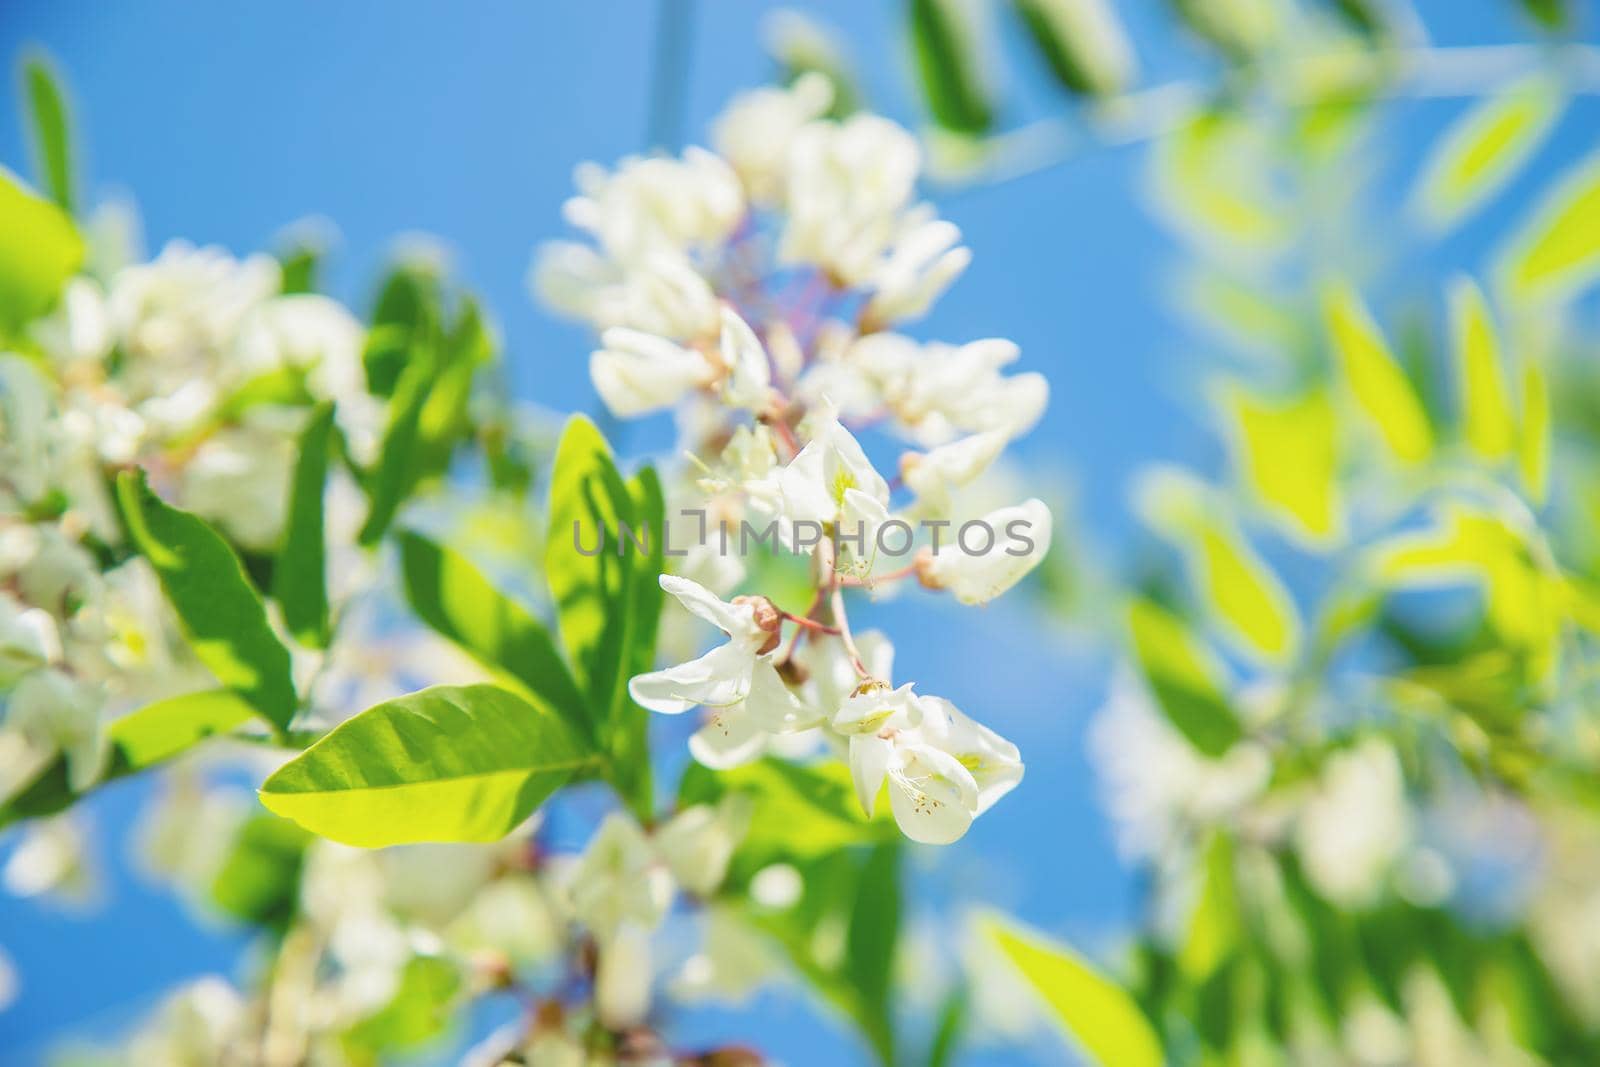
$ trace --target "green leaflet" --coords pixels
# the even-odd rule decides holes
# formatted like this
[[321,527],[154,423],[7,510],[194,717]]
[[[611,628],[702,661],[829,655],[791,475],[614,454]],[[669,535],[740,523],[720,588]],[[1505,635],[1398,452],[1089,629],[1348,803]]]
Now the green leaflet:
[[1013,0],[1013,4],[1057,81],[1071,92],[1095,95],[1109,95],[1125,90],[1135,75],[1135,62],[1131,45],[1111,5],[1104,0]]
[[931,114],[939,126],[958,133],[979,134],[989,129],[993,121],[993,113],[977,53],[971,6],[963,0],[911,0],[910,13],[912,42],[921,86]]
[[1524,301],[1572,296],[1588,286],[1600,271],[1600,153],[1594,153],[1575,166],[1541,201],[1529,221],[1519,231],[1503,264],[1504,281],[1510,296]]
[[230,917],[249,924],[276,927],[286,925],[293,919],[298,902],[300,878],[306,847],[312,836],[292,822],[259,810],[243,823],[211,886],[211,901]]
[[1450,315],[1456,379],[1460,398],[1460,410],[1464,436],[1470,448],[1486,459],[1497,460],[1509,456],[1515,448],[1517,434],[1515,409],[1510,398],[1498,333],[1483,294],[1472,282],[1463,278],[1456,281],[1450,290]]
[[291,483],[284,542],[277,555],[272,574],[272,594],[282,608],[285,625],[303,645],[325,648],[329,639],[329,609],[325,568],[324,493],[329,467],[330,439],[334,429],[334,409],[331,403],[323,403],[313,413],[299,440],[299,452]]
[[32,193],[10,172],[0,167],[0,335],[20,329],[25,324],[49,311],[55,304],[66,281],[77,271],[84,257],[84,244],[68,216],[58,206]]
[[[254,717],[255,709],[237,694],[224,688],[184,694],[155,702],[114,720],[107,730],[112,755],[100,784],[143,771],[174,757],[210,737],[228,733]],[[77,797],[68,784],[66,761],[59,755],[33,780],[0,805],[0,828],[18,819],[49,815],[69,807]]]
[[1226,697],[1221,665],[1178,618],[1149,600],[1136,600],[1129,606],[1129,625],[1135,654],[1144,676],[1167,719],[1198,751],[1213,758],[1222,756],[1244,733]]
[[806,862],[858,845],[887,843],[900,837],[886,804],[880,804],[874,818],[867,818],[856,797],[848,768],[841,762],[800,765],[777,759],[765,759],[723,772],[715,772],[692,762],[685,771],[679,789],[679,805],[714,804],[732,792],[750,800],[749,827],[736,855],[730,877],[737,881],[774,862]]
[[247,578],[237,555],[211,527],[196,517],[166,504],[148,488],[143,472],[126,471],[117,476],[116,501],[130,541],[153,566],[195,654],[223,685],[237,693],[279,730],[287,728],[297,709],[297,698],[291,676],[289,654],[270,626],[261,600]]
[[1505,186],[1542,143],[1559,114],[1561,98],[1556,86],[1541,77],[1516,83],[1482,101],[1453,123],[1433,148],[1413,196],[1413,202],[1428,224],[1442,230],[1464,219]]
[[[545,571],[557,609],[559,631],[578,686],[586,696],[598,745],[610,758],[611,779],[639,816],[648,816],[651,805],[649,766],[644,744],[647,716],[627,695],[628,678],[651,667],[662,594],[657,581],[661,572],[664,529],[660,491],[653,474],[645,471],[630,485],[621,479],[603,437],[590,421],[578,415],[569,421],[560,440],[551,477]],[[647,539],[648,551],[641,548],[640,539]]]
[[1324,290],[1322,302],[1326,330],[1339,373],[1375,435],[1379,437],[1397,460],[1408,465],[1420,462],[1432,452],[1433,431],[1417,392],[1392,354],[1386,340],[1357,293],[1345,283],[1335,283]]
[[982,935],[1008,960],[1049,1009],[1053,1021],[1077,1046],[1090,1062],[1106,1067],[1160,1067],[1164,1059],[1156,1032],[1128,992],[1093,968],[1068,946],[1061,945],[992,912],[979,918],[978,927]]
[[488,667],[504,672],[526,688],[528,697],[544,711],[560,716],[579,736],[590,736],[591,725],[583,699],[547,630],[523,606],[500,592],[465,557],[410,530],[399,534],[402,573],[409,603],[426,624],[456,643]]
[[1325,389],[1314,389],[1283,402],[1255,395],[1238,386],[1228,389],[1222,397],[1235,454],[1235,465],[1250,494],[1294,537],[1313,548],[1327,548],[1341,540],[1344,532],[1343,502],[1338,482],[1337,426],[1332,404]]
[[504,837],[577,772],[595,766],[599,757],[554,714],[542,711],[510,691],[489,684],[460,687],[438,686],[377,705],[347,720],[266,779],[259,793],[266,808],[321,836],[350,845],[373,848],[416,842],[490,842]]
[[398,987],[390,1002],[349,1029],[343,1036],[343,1046],[356,1062],[378,1062],[378,1053],[412,1048],[444,1032],[450,1026],[452,1009],[463,983],[459,965],[441,956],[417,955],[408,960],[401,972]]
[[434,372],[433,358],[425,354],[415,356],[406,365],[390,402],[389,422],[382,441],[377,468],[370,478],[368,515],[359,535],[360,544],[370,547],[381,541],[389,526],[418,481],[422,417],[429,398]]
[[27,57],[22,67],[28,101],[31,141],[35,170],[40,184],[56,205],[69,215],[73,214],[75,201],[70,122],[61,83],[48,56],[36,53]]

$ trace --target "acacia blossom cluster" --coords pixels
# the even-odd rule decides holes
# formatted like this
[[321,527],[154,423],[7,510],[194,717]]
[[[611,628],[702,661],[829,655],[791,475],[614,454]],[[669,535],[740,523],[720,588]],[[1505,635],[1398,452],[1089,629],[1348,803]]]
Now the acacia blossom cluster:
[[[1020,353],[1012,342],[991,338],[960,345],[916,341],[896,328],[926,311],[971,259],[956,227],[915,198],[920,149],[908,131],[874,114],[830,119],[831,89],[826,78],[809,74],[789,87],[754,91],[736,99],[714,126],[712,148],[582,167],[565,217],[590,240],[546,245],[535,264],[534,285],[548,301],[601,331],[589,368],[595,388],[613,415],[626,418],[669,409],[676,413],[688,463],[668,491],[668,521],[687,512],[729,527],[774,521],[784,548],[810,557],[814,596],[804,610],[784,611],[758,589],[726,600],[749,576],[743,561],[704,537],[661,583],[683,609],[720,629],[727,641],[697,659],[631,679],[634,701],[664,715],[707,709],[690,749],[708,767],[727,769],[771,752],[796,755],[825,747],[847,758],[861,803],[870,814],[886,781],[893,814],[906,836],[928,844],[953,842],[1023,775],[1017,748],[945,700],[890,681],[891,644],[880,635],[852,634],[844,592],[858,587],[877,592],[910,578],[973,605],[998,597],[1037,565],[1050,544],[1051,513],[1038,499],[973,514],[970,491],[1012,441],[1041,418],[1049,388],[1037,373],[1006,374]],[[1001,537],[915,548],[910,565],[889,567],[878,533],[915,522],[1027,530],[1026,550]],[[869,428],[903,449],[891,476],[879,472],[857,435]],[[802,524],[827,531],[814,546],[792,536]]]

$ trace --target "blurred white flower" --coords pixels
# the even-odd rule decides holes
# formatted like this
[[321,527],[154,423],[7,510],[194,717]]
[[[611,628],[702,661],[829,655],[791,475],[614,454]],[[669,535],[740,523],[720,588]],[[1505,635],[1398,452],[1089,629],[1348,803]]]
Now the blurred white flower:
[[984,604],[1007,591],[1042,562],[1049,548],[1052,532],[1052,516],[1047,506],[1036,498],[1022,504],[994,511],[979,520],[953,527],[951,541],[917,560],[917,576],[930,588],[947,589],[964,604]]
[[1358,906],[1373,899],[1410,839],[1410,817],[1399,759],[1389,744],[1371,737],[1331,756],[1323,767],[1316,788],[1300,812],[1295,839],[1308,878],[1329,899],[1342,906]]

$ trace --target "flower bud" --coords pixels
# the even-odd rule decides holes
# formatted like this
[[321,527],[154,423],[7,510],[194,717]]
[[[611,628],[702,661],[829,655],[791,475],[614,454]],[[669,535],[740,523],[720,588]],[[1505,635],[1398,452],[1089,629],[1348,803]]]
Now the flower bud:
[[731,603],[750,605],[754,610],[754,621],[756,626],[770,636],[757,650],[757,654],[765,654],[776,648],[780,642],[783,613],[768,597],[758,596],[736,596]]

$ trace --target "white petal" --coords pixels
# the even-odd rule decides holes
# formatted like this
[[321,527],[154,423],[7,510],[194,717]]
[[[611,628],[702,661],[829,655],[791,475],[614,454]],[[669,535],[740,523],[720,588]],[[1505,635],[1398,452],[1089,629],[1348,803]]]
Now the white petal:
[[745,710],[742,704],[715,712],[689,740],[690,752],[697,762],[713,770],[728,770],[759,758],[765,751],[770,733],[759,726]]
[[754,655],[733,641],[710,651],[696,660],[663,670],[636,676],[629,681],[629,692],[634,701],[649,710],[676,715],[698,705],[724,707],[743,700],[749,691]]
[[761,411],[769,406],[770,364],[765,350],[751,327],[731,308],[723,307],[721,319],[721,356],[728,369],[728,377],[723,390],[724,399],[731,405],[754,411]]
[[963,604],[981,604],[993,599],[1011,588],[1041,562],[1049,548],[1052,524],[1050,510],[1039,500],[1031,499],[1022,505],[996,510],[980,520],[988,529],[972,534],[969,542],[983,551],[968,552],[962,547],[959,526],[952,539],[934,554],[923,570],[923,577],[936,587],[949,589]]
[[908,838],[923,844],[949,844],[964,835],[974,818],[978,801],[978,789],[970,773],[952,756],[927,745],[897,745],[888,766],[891,804],[898,825]]
[[852,776],[858,799],[864,811],[870,818],[874,813],[876,800],[884,779],[893,749],[893,744],[890,740],[871,735],[855,735],[850,738],[849,759]]
[[719,628],[736,642],[753,642],[755,646],[765,643],[769,635],[755,624],[753,606],[749,604],[732,604],[723,601],[703,586],[687,578],[674,575],[662,574],[659,579],[660,587],[679,601],[686,610]]

